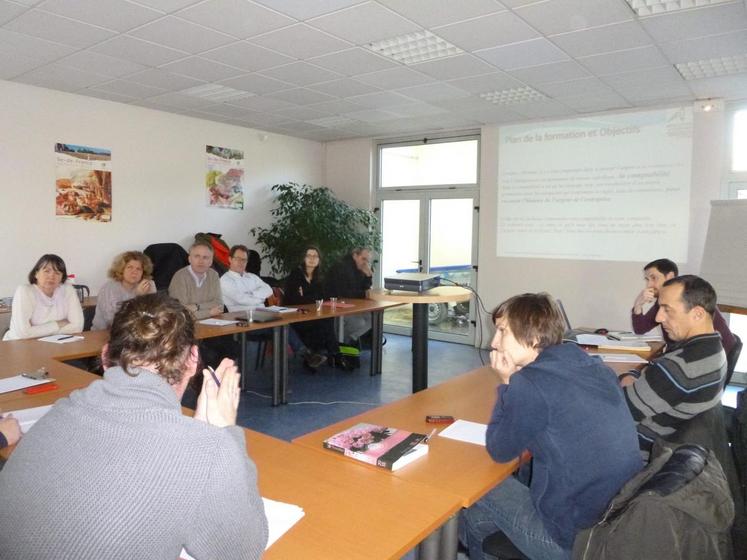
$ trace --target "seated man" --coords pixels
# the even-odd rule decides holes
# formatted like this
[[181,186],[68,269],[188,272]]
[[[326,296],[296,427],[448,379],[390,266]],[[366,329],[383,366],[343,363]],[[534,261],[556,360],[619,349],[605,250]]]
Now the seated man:
[[103,349],[104,378],[59,400],[25,435],[0,474],[0,559],[51,558],[85,559],[124,558],[153,559],[177,559],[182,548],[198,559],[216,558],[253,560],[261,558],[268,536],[263,504],[258,492],[256,467],[247,454],[244,431],[235,425],[239,396],[239,375],[231,360],[223,360],[216,372],[220,388],[209,373],[204,375],[203,388],[193,419],[182,414],[179,401],[199,362],[192,315],[179,303],[164,294],[150,294],[125,301],[114,316],[109,343]]
[[229,264],[229,270],[219,279],[224,303],[229,312],[246,310],[253,307],[262,306],[267,298],[273,295],[272,288],[264,282],[256,275],[245,271],[248,260],[248,248],[243,245],[235,245],[230,249]]
[[639,443],[644,456],[648,454],[656,437],[666,437],[673,434],[681,424],[700,413],[720,404],[726,372],[726,356],[719,333],[715,332],[713,318],[716,312],[716,293],[708,282],[694,275],[684,275],[668,279],[659,289],[656,318],[672,342],[665,353],[654,360],[640,372],[633,370],[620,376],[626,400],[634,419],[638,423]]
[[[327,281],[326,292],[329,297],[362,299],[366,297],[366,291],[371,288],[373,272],[370,263],[371,255],[370,248],[358,247],[335,264],[327,275]],[[352,342],[357,342],[359,338],[371,329],[371,317],[367,314],[350,315],[343,318],[345,341]]]
[[[632,308],[631,315],[633,330],[636,334],[643,334],[658,326],[656,317],[659,310],[659,305],[657,300],[659,292],[665,281],[678,276],[678,267],[674,262],[668,259],[657,259],[647,264],[644,268],[644,277],[646,286],[637,297]],[[728,354],[736,341],[727,324],[722,314],[716,309],[713,318],[715,330],[721,334],[722,342],[724,349]],[[663,337],[668,346],[672,343],[672,340],[664,330]],[[644,314],[643,307],[649,304],[653,304]]]
[[508,478],[463,512],[460,521],[460,539],[468,547],[470,560],[483,559],[482,540],[500,529],[520,551],[532,559],[569,559],[577,531],[595,523],[624,483],[642,468],[634,424],[612,370],[574,344],[561,344],[565,325],[557,305],[548,294],[515,295],[497,307],[492,314],[497,330],[492,342],[491,364],[498,377],[497,401],[487,430],[486,449],[497,462],[509,462],[528,448],[533,457],[533,476],[529,488],[513,476]]
[[177,271],[174,275],[168,289],[169,295],[179,301],[198,319],[202,319],[223,313],[223,305],[220,281],[217,272],[211,268],[213,257],[213,249],[208,243],[201,241],[195,241],[189,249],[188,261],[189,265]]

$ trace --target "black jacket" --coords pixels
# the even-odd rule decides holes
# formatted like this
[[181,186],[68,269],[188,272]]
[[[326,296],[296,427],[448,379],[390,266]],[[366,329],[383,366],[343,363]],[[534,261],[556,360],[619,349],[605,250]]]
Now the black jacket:
[[329,271],[327,285],[327,293],[330,297],[347,298],[355,298],[362,299],[366,297],[366,291],[372,287],[372,277],[368,277],[359,270],[356,265],[352,255],[346,255]]

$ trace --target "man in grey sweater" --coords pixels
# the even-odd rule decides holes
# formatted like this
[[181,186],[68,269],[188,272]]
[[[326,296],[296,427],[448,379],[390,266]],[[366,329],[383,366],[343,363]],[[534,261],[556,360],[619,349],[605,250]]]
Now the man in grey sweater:
[[107,368],[103,379],[62,399],[25,435],[0,475],[0,557],[17,560],[49,558],[99,559],[130,558],[176,560],[183,546],[195,559],[257,559],[262,555],[267,539],[267,524],[258,490],[255,466],[247,455],[243,430],[234,425],[239,396],[238,373],[231,360],[224,360],[216,372],[220,387],[207,372],[194,419],[182,415],[179,400],[199,364],[192,317],[178,302],[164,295],[154,293],[125,302],[114,318],[110,340],[102,357]]

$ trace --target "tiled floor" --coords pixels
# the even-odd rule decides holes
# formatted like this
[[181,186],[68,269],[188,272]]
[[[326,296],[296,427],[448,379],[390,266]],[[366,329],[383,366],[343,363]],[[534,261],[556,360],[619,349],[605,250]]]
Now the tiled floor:
[[[307,374],[297,360],[290,359],[288,406],[272,407],[270,403],[272,384],[272,360],[269,356],[260,372],[251,372],[247,378],[247,390],[242,394],[238,416],[238,424],[283,439],[289,440],[308,432],[410,394],[412,385],[411,368],[411,341],[409,337],[387,334],[387,343],[383,350],[382,376],[369,377],[369,352],[362,352],[361,368],[350,373],[324,366],[314,375]],[[429,386],[472,369],[481,366],[480,356],[474,347],[459,344],[431,341],[429,345]],[[248,361],[254,365],[253,354]],[[483,359],[487,361],[487,354],[483,352]],[[256,347],[252,346],[251,352],[256,352]]]

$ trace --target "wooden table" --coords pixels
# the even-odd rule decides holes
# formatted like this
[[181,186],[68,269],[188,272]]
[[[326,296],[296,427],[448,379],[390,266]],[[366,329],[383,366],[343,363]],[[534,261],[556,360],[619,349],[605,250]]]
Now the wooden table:
[[428,385],[428,305],[432,303],[462,302],[469,301],[472,294],[469,290],[459,287],[442,286],[422,292],[395,291],[382,289],[370,290],[368,295],[371,300],[397,302],[401,304],[411,303],[413,307],[413,316],[412,339],[413,348],[412,367],[412,393],[425,389]]

